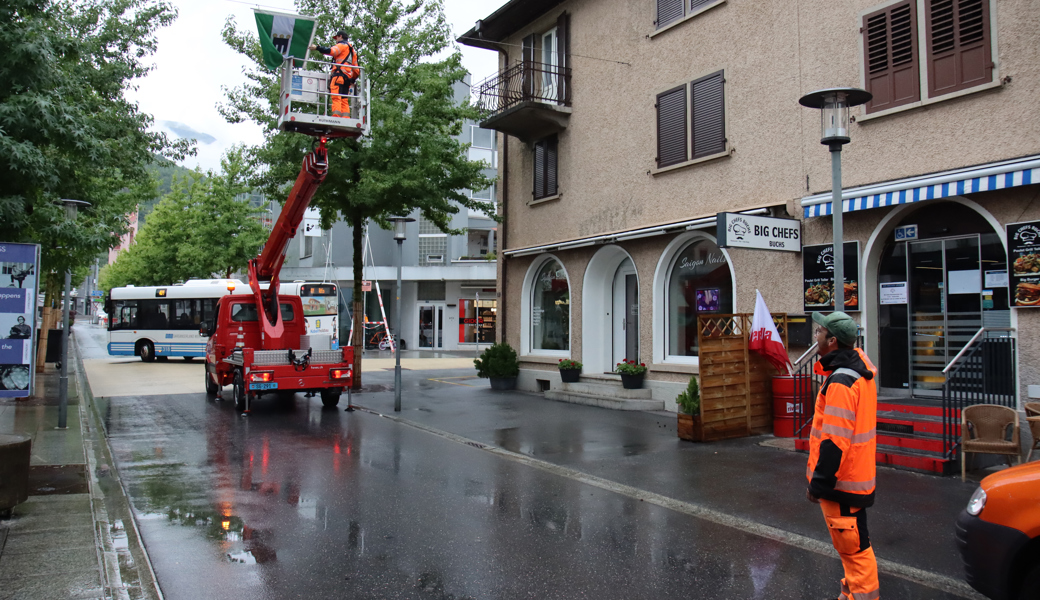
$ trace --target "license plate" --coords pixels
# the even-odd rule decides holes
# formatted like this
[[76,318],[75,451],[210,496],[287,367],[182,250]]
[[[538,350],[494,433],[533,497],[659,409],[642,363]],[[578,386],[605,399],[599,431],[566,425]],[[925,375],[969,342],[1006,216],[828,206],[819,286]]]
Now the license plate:
[[249,383],[249,390],[269,390],[278,388],[278,382],[272,382],[270,383]]

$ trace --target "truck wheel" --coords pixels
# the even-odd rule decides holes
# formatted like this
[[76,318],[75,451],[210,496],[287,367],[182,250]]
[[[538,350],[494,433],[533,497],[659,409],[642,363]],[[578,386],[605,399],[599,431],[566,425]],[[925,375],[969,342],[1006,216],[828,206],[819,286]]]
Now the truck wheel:
[[238,411],[244,411],[246,408],[246,392],[241,371],[236,371],[233,381],[233,397],[235,401],[235,406]]
[[321,398],[323,406],[331,408],[338,405],[342,391],[342,388],[332,388],[321,391]]
[[1030,600],[1040,597],[1040,564],[1033,567],[1028,573],[1023,581],[1018,598],[1021,600]]
[[155,361],[155,353],[153,344],[147,340],[140,343],[138,347],[138,352],[143,362],[149,363]]
[[216,384],[208,371],[204,371],[205,381],[205,386],[206,392],[208,397],[214,397],[218,395],[220,391],[220,387]]

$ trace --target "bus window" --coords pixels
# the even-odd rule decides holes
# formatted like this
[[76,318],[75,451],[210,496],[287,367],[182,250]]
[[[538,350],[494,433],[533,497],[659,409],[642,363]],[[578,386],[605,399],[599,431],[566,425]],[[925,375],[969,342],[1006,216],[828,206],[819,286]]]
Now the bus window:
[[[238,303],[232,305],[231,320],[235,322],[244,322],[257,321],[257,313],[255,304]],[[281,317],[283,321],[292,321],[295,317],[292,303],[280,303]]]
[[138,324],[137,316],[138,304],[136,300],[113,301],[113,308],[109,315],[110,322],[109,329],[128,329],[137,328]]
[[197,329],[199,321],[199,300],[175,300],[172,302],[173,314],[173,318],[170,324],[170,329]]
[[140,310],[138,315],[141,329],[167,329],[170,324],[169,313],[169,303],[164,301],[156,301],[142,300]]

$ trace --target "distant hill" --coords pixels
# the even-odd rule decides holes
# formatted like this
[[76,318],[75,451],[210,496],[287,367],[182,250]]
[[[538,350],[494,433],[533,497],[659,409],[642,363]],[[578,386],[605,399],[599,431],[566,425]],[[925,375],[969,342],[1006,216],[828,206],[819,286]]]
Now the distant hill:
[[160,156],[155,156],[155,161],[146,168],[159,182],[159,196],[153,200],[145,203],[139,207],[138,221],[139,227],[144,225],[147,215],[151,213],[155,206],[171,189],[173,180],[175,176],[182,177],[192,172],[192,170],[178,165]]

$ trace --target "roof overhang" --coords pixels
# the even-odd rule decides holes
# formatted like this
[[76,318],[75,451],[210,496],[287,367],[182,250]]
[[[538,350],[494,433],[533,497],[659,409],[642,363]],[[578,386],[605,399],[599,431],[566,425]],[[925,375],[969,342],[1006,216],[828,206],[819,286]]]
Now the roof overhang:
[[564,0],[511,0],[489,16],[478,21],[476,25],[457,39],[458,44],[498,51],[502,49],[500,45],[504,40],[553,8],[563,3]]

